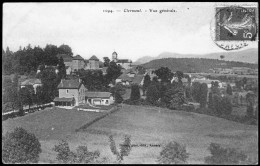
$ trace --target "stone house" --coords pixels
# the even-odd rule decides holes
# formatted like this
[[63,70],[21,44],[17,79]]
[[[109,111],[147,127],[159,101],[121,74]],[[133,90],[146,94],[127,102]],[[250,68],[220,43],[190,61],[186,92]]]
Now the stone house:
[[59,93],[59,97],[56,97],[54,100],[56,106],[77,106],[85,103],[85,94],[87,90],[80,79],[74,79],[68,80],[62,79],[59,85],[58,86]]

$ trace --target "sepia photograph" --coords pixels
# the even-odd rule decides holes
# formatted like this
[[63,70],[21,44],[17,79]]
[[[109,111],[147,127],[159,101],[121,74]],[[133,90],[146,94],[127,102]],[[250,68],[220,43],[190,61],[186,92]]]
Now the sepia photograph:
[[7,3],[2,3],[2,164],[168,164],[241,165],[258,165],[258,97],[259,89],[258,74],[259,14],[258,3],[254,2],[57,2],[19,2]]

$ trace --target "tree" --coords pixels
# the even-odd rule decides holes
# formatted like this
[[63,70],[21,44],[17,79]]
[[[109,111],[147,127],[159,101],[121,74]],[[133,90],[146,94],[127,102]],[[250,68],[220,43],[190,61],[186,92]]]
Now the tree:
[[64,63],[64,61],[62,57],[60,57],[58,64],[58,69],[59,73],[58,71],[58,75],[61,79],[65,79],[66,77],[66,67]]
[[255,95],[252,93],[248,92],[246,95],[247,109],[247,117],[252,118],[254,113],[254,109],[255,99]]
[[107,69],[107,73],[105,77],[107,82],[109,83],[113,80],[117,79],[122,73],[121,70],[121,66],[116,64],[114,61],[111,61],[109,67]]
[[167,88],[167,89],[163,97],[162,96],[162,101],[165,102],[170,109],[178,109],[179,106],[185,103],[184,90],[184,88],[182,86],[178,85],[170,88]]
[[118,162],[121,163],[123,161],[124,157],[129,155],[131,150],[131,137],[127,135],[126,134],[124,140],[123,144],[120,144],[120,150],[119,152],[116,146],[115,142],[112,135],[110,135],[109,138],[111,152],[115,155],[116,155],[117,159]]
[[213,109],[214,109],[213,101],[213,97],[212,92],[209,92],[209,97],[208,108]]
[[160,156],[158,158],[158,162],[161,164],[182,164],[186,163],[187,160],[190,154],[186,152],[186,146],[184,145],[182,145],[176,142],[169,142],[166,146],[165,145],[160,153]]
[[44,90],[42,86],[37,86],[36,89],[35,102],[36,100],[37,105],[39,105],[43,104],[45,99]]
[[131,101],[135,101],[140,99],[140,93],[139,86],[135,84],[131,86],[131,92],[130,99]]
[[45,56],[44,60],[44,64],[50,66],[48,65],[52,66],[56,66],[58,63],[58,59],[56,55],[59,53],[59,50],[57,46],[53,45],[47,44],[45,48],[44,49]]
[[176,71],[175,75],[178,79],[178,82],[182,83],[182,79],[184,76],[183,72],[181,71]]
[[144,78],[143,89],[143,93],[145,96],[145,92],[149,86],[151,82],[151,79],[149,75],[147,73]]
[[155,103],[159,100],[160,96],[159,90],[157,89],[156,85],[151,84],[148,88],[147,91],[146,95],[146,99],[149,103],[153,104],[157,104]]
[[206,106],[207,100],[207,96],[208,88],[206,83],[202,83],[200,86],[200,94],[199,92],[200,95],[199,100],[200,106],[201,108],[205,108]]
[[104,63],[104,67],[108,67],[110,64],[110,59],[107,57],[103,57]]
[[231,99],[229,97],[225,96],[221,98],[221,101],[219,107],[221,108],[220,111],[221,109],[221,114],[224,115],[230,115],[232,112],[232,106],[233,108],[231,101]]
[[228,93],[226,94],[232,95],[232,88],[229,83],[227,86],[226,92]]
[[247,78],[245,77],[243,77],[242,82],[243,88],[244,90],[247,83]]
[[39,141],[34,134],[30,133],[29,133],[24,129],[20,127],[16,128],[15,128],[13,132],[7,132],[7,134],[3,137],[2,144],[2,158],[5,163],[37,163],[39,160],[39,155],[42,151],[41,149],[41,145]]
[[54,97],[55,98],[58,91],[57,87],[61,80],[55,72],[54,69],[50,68],[45,68],[41,73],[40,78],[43,85],[42,88],[43,88],[44,96],[44,102],[47,103],[53,101]]
[[[210,143],[210,145],[208,149],[210,152],[211,156],[209,156],[205,157],[205,162],[206,164],[219,165],[235,165],[240,164],[247,159],[247,154],[246,156],[244,152],[241,152],[233,148],[228,147],[228,148],[221,147],[221,145],[217,143]],[[246,163],[245,165],[247,165]]]
[[22,103],[22,105],[28,105],[30,110],[30,106],[33,104],[34,98],[34,93],[35,95],[34,90],[34,89],[32,85],[28,85],[28,86],[21,88],[20,90],[19,97],[20,95],[20,100]]
[[119,92],[116,91],[115,94],[115,103],[122,103],[123,99]]
[[221,60],[222,60],[226,57],[224,55],[220,55]]
[[66,54],[72,56],[73,55],[71,47],[67,45],[63,44],[59,46],[58,49],[58,53],[61,54]]
[[140,74],[145,74],[146,70],[144,67],[139,65],[139,66],[136,67],[136,69],[139,75]]
[[162,82],[170,82],[173,76],[174,75],[168,67],[162,67],[158,69],[153,72],[158,76],[159,80],[160,78]]
[[201,101],[200,100],[200,83],[198,82],[194,82],[192,85],[191,89],[191,93],[193,100],[195,100],[197,102]]
[[56,158],[59,162],[66,163],[73,162],[75,157],[75,154],[72,152],[71,152],[68,144],[69,143],[64,140],[60,140],[62,141],[58,143],[60,144],[54,146],[53,151],[57,152],[58,153]]

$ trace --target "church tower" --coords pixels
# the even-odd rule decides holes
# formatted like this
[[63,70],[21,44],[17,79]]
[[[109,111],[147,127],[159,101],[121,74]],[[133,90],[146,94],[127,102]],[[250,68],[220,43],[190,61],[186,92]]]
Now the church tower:
[[112,61],[117,62],[117,56],[118,54],[114,51],[112,54]]

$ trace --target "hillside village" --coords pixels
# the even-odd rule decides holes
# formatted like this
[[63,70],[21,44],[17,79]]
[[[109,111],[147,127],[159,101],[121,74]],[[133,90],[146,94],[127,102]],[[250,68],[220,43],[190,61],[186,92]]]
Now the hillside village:
[[[130,59],[120,59],[120,53],[112,52],[110,56],[104,57],[102,61],[94,55],[86,59],[79,55],[74,56],[67,45],[63,45],[55,48],[62,48],[54,54],[50,54],[48,59],[54,59],[55,63],[40,56],[35,52],[30,56],[29,51],[40,49],[38,48],[27,48],[13,53],[8,49],[3,52],[3,67],[6,72],[2,74],[3,86],[3,94],[2,116],[6,126],[13,128],[17,124],[21,124],[16,119],[28,118],[32,115],[38,116],[39,122],[43,120],[42,114],[49,117],[48,135],[45,135],[37,130],[33,130],[37,136],[43,139],[48,139],[53,137],[50,133],[61,125],[67,125],[59,120],[65,118],[74,117],[74,120],[64,120],[74,127],[73,131],[64,131],[71,127],[64,128],[63,134],[88,131],[87,126],[108,116],[113,117],[113,113],[123,109],[124,116],[130,116],[138,122],[143,120],[136,118],[133,113],[139,109],[151,109],[171,111],[183,111],[191,113],[202,114],[225,119],[231,121],[248,125],[256,125],[258,118],[258,69],[245,67],[219,68],[213,68],[208,72],[185,72],[177,70],[171,70],[163,64],[158,68],[146,68],[147,64],[141,65],[134,65]],[[91,121],[85,122],[84,116],[94,116]],[[81,126],[72,124],[77,119],[81,119]],[[38,57],[39,61],[30,62],[29,60],[35,56]],[[125,109],[132,110],[132,113],[126,112]],[[164,118],[159,115],[162,124]],[[221,59],[222,67],[225,62]],[[45,110],[51,110],[48,114]],[[56,135],[60,138],[64,135]],[[12,57],[16,60],[11,62]],[[110,125],[110,122],[103,125]],[[24,122],[23,126],[27,127]],[[129,123],[129,120],[124,119]]]

